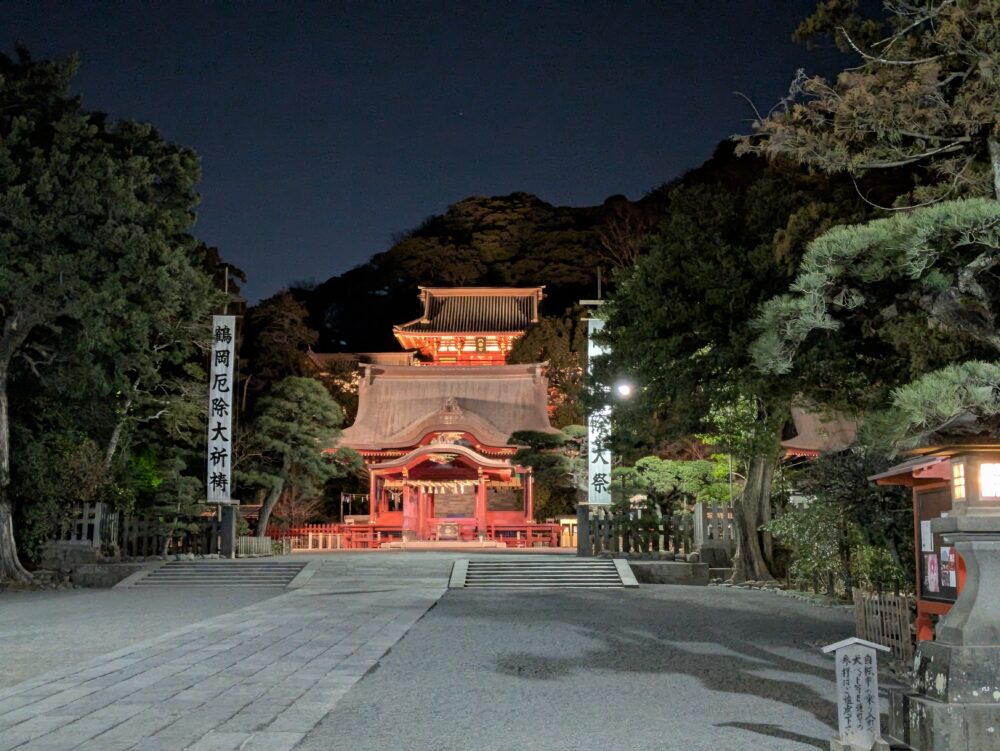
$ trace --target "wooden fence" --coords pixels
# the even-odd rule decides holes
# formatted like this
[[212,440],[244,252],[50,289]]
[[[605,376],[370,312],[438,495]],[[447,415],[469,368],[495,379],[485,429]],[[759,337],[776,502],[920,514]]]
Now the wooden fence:
[[242,536],[237,536],[236,553],[237,557],[254,556],[269,556],[273,555],[272,541],[270,537]]
[[711,549],[718,551],[713,558],[721,557],[719,565],[727,565],[735,549],[735,530],[732,509],[726,506],[697,503],[692,513],[676,513],[666,517],[655,507],[637,507],[624,512],[617,506],[595,506],[579,504],[577,521],[577,548],[580,555],[595,555],[606,552],[617,553],[634,553],[671,552],[678,556],[694,552],[704,553]]
[[90,547],[98,550],[118,545],[119,515],[110,505],[102,503],[84,503],[79,505],[77,515],[63,522],[57,532],[55,540],[59,545]]
[[853,594],[856,629],[856,635],[860,638],[889,647],[894,655],[907,665],[912,662],[914,650],[910,626],[912,599],[909,595],[893,594],[854,587]]
[[126,518],[122,521],[121,550],[123,555],[135,557],[174,554],[218,554],[221,523],[215,519],[202,518],[190,523],[174,523],[153,519]]
[[581,503],[578,508],[578,520],[577,549],[579,555],[588,556],[604,553],[634,553],[671,552],[678,556],[694,552],[694,520],[691,514],[674,514],[668,517],[662,515],[658,509],[638,508],[622,513],[609,506],[593,506]]

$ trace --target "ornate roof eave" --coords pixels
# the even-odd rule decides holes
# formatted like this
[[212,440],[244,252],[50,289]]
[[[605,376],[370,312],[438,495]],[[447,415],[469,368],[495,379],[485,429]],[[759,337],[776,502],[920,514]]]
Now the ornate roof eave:
[[416,319],[410,322],[393,326],[393,332],[395,336],[411,339],[432,339],[464,337],[468,338],[496,336],[501,337],[519,337],[525,334],[524,329],[513,329],[490,331],[414,331],[405,328],[411,325],[423,323],[423,319]]
[[449,454],[460,454],[482,468],[506,471],[514,471],[514,467],[506,459],[495,459],[485,456],[470,448],[456,444],[430,444],[416,448],[403,456],[394,458],[387,461],[369,465],[369,469],[376,470],[402,468],[425,456],[429,457],[434,455]]

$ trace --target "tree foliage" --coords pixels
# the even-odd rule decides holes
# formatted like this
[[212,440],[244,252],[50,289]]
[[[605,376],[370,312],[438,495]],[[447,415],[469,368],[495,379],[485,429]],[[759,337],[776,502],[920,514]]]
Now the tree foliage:
[[[9,459],[10,435],[9,388],[19,391],[13,419],[27,421],[16,434],[44,440],[44,423],[21,397],[38,394],[32,385],[47,374],[61,370],[54,382],[66,389],[80,375],[90,402],[72,417],[104,449],[105,465],[110,466],[126,433],[140,424],[164,419],[190,392],[188,367],[207,335],[207,313],[222,299],[213,289],[204,248],[189,234],[197,201],[198,159],[194,152],[162,140],[152,126],[114,119],[84,109],[80,100],[67,92],[76,64],[35,61],[22,49],[14,59],[0,54],[0,388],[0,577],[25,578],[13,547]],[[85,401],[78,396],[58,413],[68,417],[72,405]]]
[[807,501],[766,525],[766,529],[791,551],[790,572],[793,576],[825,578],[829,572],[841,577],[849,574],[855,583],[883,586],[913,577],[913,522],[910,496],[906,488],[877,486],[868,481],[868,477],[887,468],[886,460],[858,447],[847,451],[822,456],[803,465],[794,474],[793,482],[798,493],[806,497]]
[[322,385],[311,378],[289,377],[277,383],[258,403],[257,415],[247,438],[247,455],[238,474],[240,481],[265,493],[264,503],[259,517],[257,533],[265,536],[270,515],[285,489],[293,486],[300,499],[311,499],[321,495],[326,481],[344,475],[342,465],[322,451],[337,444],[344,414]]
[[755,123],[755,135],[744,140],[743,149],[788,157],[833,172],[845,172],[858,176],[874,171],[913,165],[926,171],[926,179],[908,200],[920,202],[948,197],[1000,195],[1000,83],[1000,3],[996,0],[903,0],[885,4],[885,17],[867,20],[858,11],[858,0],[822,0],[816,12],[799,27],[796,37],[808,42],[833,35],[842,49],[856,55],[859,64],[840,73],[835,82],[799,73],[783,103]]
[[551,422],[554,427],[562,428],[572,424],[582,424],[584,420],[582,397],[584,366],[587,354],[587,331],[582,309],[578,306],[572,306],[560,316],[542,316],[539,321],[528,328],[523,337],[517,340],[508,357],[509,363],[546,363],[545,373],[549,383],[548,401]]
[[586,489],[587,471],[587,434],[585,426],[571,425],[558,433],[548,433],[532,431],[517,431],[509,439],[510,444],[522,446],[511,459],[513,464],[524,465],[532,468],[534,481],[534,516],[538,520],[574,513],[578,497]]
[[941,432],[982,432],[996,421],[997,401],[990,393],[994,366],[974,361],[997,357],[1000,344],[996,329],[1000,291],[995,271],[1000,247],[1000,205],[989,198],[944,202],[862,224],[835,228],[810,243],[791,291],[765,304],[755,325],[760,333],[752,348],[755,361],[762,371],[792,373],[803,353],[819,356],[828,347],[849,346],[878,355],[848,364],[841,388],[848,388],[857,405],[878,408],[891,398],[894,410],[875,419],[869,437],[881,436],[889,447],[902,448]]
[[621,488],[626,496],[642,493],[649,495],[665,510],[680,509],[698,502],[715,503],[726,503],[730,500],[729,467],[727,457],[715,454],[711,460],[671,460],[653,456],[642,457],[631,466],[616,468],[613,473],[616,486]]
[[304,304],[287,291],[282,291],[258,303],[247,311],[240,352],[243,362],[242,369],[245,389],[255,397],[286,377],[307,375],[306,352],[318,341],[318,334],[306,324],[308,313]]

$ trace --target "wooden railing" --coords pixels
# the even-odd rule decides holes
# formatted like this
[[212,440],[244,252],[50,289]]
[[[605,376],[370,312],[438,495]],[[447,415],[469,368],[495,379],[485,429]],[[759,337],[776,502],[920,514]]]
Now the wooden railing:
[[[290,539],[293,551],[323,551],[343,549],[372,549],[380,547],[382,543],[403,539],[403,528],[398,525],[360,524],[312,524],[281,531],[274,527],[267,529],[270,536]],[[504,542],[508,547],[525,548],[542,546],[558,547],[560,538],[560,524],[541,523],[537,524],[505,524],[489,525],[484,534],[485,539]],[[466,541],[475,539],[478,533],[469,525],[462,525],[458,540]]]
[[127,556],[148,556],[172,554],[217,554],[219,550],[219,537],[222,525],[215,519],[201,519],[196,522],[197,529],[192,530],[182,523],[176,524],[159,520],[130,518],[125,518],[122,523],[121,552]]
[[673,514],[665,517],[655,508],[634,508],[624,512],[614,507],[580,504],[578,508],[577,528],[577,549],[580,556],[590,556],[605,553],[623,553],[630,554],[661,552],[671,552],[678,557],[695,551],[696,518],[689,514]]
[[77,513],[71,518],[64,521],[57,532],[55,540],[59,545],[76,546],[85,546],[100,550],[105,547],[118,545],[119,515],[109,504],[99,503],[84,503],[79,505]]
[[912,597],[897,593],[893,594],[863,589],[856,586],[853,590],[853,597],[855,613],[856,635],[860,638],[889,647],[894,655],[907,665],[912,663],[914,650],[910,626]]
[[539,524],[505,525],[490,525],[487,532],[487,539],[495,541],[502,541],[510,548],[558,547],[560,528],[558,524],[539,523]]
[[272,540],[269,536],[262,537],[250,536],[237,536],[236,553],[237,557],[254,556],[269,556],[273,555]]

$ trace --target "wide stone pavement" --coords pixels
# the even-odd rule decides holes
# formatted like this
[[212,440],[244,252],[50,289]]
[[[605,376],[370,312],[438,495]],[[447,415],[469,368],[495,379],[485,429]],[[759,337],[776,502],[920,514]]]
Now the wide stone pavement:
[[364,554],[331,556],[320,561],[314,576],[300,589],[32,679],[0,691],[0,750],[49,751],[77,748],[111,751],[138,748],[145,750],[290,749],[303,738],[445,592],[453,555]]
[[[343,553],[311,559],[316,573],[306,586],[0,690],[0,751],[7,749],[189,749],[407,751],[532,748],[572,751],[630,746],[681,751],[787,751],[828,747],[836,712],[832,662],[818,653],[819,646],[849,636],[854,624],[846,609],[820,607],[764,592],[700,587],[651,586],[630,590],[563,590],[541,591],[452,590],[444,596],[452,563],[461,553]],[[94,592],[94,603],[113,601],[125,620],[131,612],[117,592],[113,599]],[[135,594],[134,604],[149,603],[149,591],[124,590]],[[185,591],[174,588],[169,601],[184,603]]]

